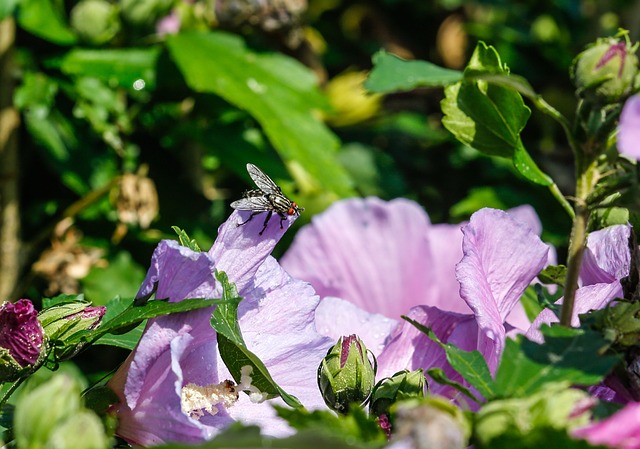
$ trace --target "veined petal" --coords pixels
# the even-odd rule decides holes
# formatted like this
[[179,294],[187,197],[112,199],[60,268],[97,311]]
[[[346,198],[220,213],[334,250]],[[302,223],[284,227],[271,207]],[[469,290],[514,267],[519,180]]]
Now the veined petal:
[[580,277],[583,285],[589,285],[599,283],[607,283],[616,282],[629,274],[630,266],[630,257],[629,240],[631,229],[629,225],[615,225],[593,232],[589,234],[586,248],[581,269]]
[[254,276],[260,266],[271,253],[278,242],[298,216],[288,216],[282,222],[279,214],[272,214],[264,233],[259,235],[268,212],[260,213],[247,222],[252,212],[247,211],[234,211],[226,222],[219,227],[217,237],[208,254],[213,258],[217,269],[226,272],[230,281],[235,283],[240,295],[244,296],[245,290],[250,288]]
[[513,219],[505,212],[493,209],[483,209],[473,214],[468,225],[463,227],[463,247],[464,257],[455,270],[460,284],[460,294],[475,314],[481,333],[477,348],[487,357],[487,362],[491,369],[495,368],[504,345],[505,332],[504,323],[505,319],[519,300],[524,291],[546,263],[549,249],[529,227]]
[[385,342],[394,328],[399,324],[399,320],[394,320],[383,315],[366,312],[354,304],[340,298],[328,297],[322,300],[316,310],[316,327],[321,334],[327,336],[334,342],[344,335],[356,334],[373,353],[377,357],[384,347]]
[[281,261],[283,267],[293,276],[310,282],[321,297],[333,296],[343,298],[370,312],[379,313],[391,318],[397,318],[411,307],[424,302],[430,297],[436,284],[432,270],[439,261],[430,260],[430,245],[427,234],[430,223],[427,215],[415,202],[401,199],[386,202],[376,198],[350,199],[334,203],[327,211],[313,218],[312,223],[299,231],[292,245]]
[[169,240],[162,240],[157,246],[152,256],[151,265],[136,298],[148,297],[155,291],[156,299],[168,299],[173,302],[180,301],[186,298],[211,298],[215,288],[214,261],[206,252],[195,252],[175,241]]

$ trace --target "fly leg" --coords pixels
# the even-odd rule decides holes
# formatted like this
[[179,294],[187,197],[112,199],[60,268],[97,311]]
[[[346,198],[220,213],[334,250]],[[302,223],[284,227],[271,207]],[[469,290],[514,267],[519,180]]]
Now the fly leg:
[[269,210],[263,224],[263,228],[262,229],[259,233],[261,236],[266,229],[268,223],[272,215],[273,211]]
[[241,226],[247,223],[252,220],[253,217],[257,214],[261,212],[262,211],[257,211],[259,212],[252,212],[248,219],[246,221],[237,223],[237,227]]

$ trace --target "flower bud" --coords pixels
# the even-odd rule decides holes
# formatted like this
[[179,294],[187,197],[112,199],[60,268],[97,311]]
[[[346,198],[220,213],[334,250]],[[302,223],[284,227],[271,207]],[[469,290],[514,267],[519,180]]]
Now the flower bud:
[[54,349],[57,360],[64,360],[78,353],[85,344],[78,344],[70,347],[64,345],[65,340],[82,330],[92,330],[98,328],[106,309],[104,306],[93,307],[87,302],[69,302],[56,305],[42,311],[38,317],[49,340],[61,343]]
[[0,307],[0,382],[12,381],[37,364],[45,349],[45,335],[37,316],[37,312],[30,300],[22,299],[14,303],[5,302]]
[[623,100],[632,91],[638,70],[638,59],[635,54],[637,45],[631,46],[629,42],[623,42],[613,38],[603,38],[598,40],[577,56],[573,63],[572,70],[572,76],[580,96],[596,103],[608,104]]
[[70,18],[71,25],[83,41],[93,45],[101,45],[111,40],[120,31],[120,24],[118,16],[118,8],[109,2],[104,0],[82,0],[74,6],[71,11]]
[[318,368],[318,384],[326,404],[332,409],[345,414],[353,403],[362,404],[367,400],[371,393],[375,380],[375,369],[368,357],[368,352],[363,342],[355,335],[339,338],[336,345],[331,348]]
[[[17,446],[22,448],[67,447],[104,448],[108,446],[104,430],[97,416],[83,407],[81,400],[81,388],[77,381],[68,375],[62,374],[56,374],[50,379],[19,397],[16,403],[14,418],[14,430]],[[93,418],[88,418],[86,414],[92,414]]]
[[398,372],[391,377],[386,378],[377,383],[373,390],[370,403],[370,412],[376,416],[388,415],[391,405],[400,400],[416,397],[424,397],[426,381],[422,368],[412,372],[405,370]]
[[406,446],[418,449],[436,448],[447,449],[462,449],[469,446],[470,425],[465,419],[462,411],[443,398],[431,398],[423,402],[416,400],[402,403],[395,409],[395,430],[391,438],[392,443],[398,442],[400,446]]

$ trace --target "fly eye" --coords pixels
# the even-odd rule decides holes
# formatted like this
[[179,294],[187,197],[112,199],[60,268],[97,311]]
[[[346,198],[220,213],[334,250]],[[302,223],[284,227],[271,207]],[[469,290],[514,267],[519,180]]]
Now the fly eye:
[[295,210],[295,204],[294,202],[294,206],[290,207],[287,212],[288,215],[294,215],[296,211]]

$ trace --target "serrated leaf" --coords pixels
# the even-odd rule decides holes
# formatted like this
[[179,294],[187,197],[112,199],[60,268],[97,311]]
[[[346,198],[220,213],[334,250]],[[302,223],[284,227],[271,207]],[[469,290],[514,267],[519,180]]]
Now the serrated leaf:
[[179,241],[181,245],[186,247],[190,249],[195,252],[201,252],[201,250],[195,239],[191,239],[185,231],[176,226],[171,227],[178,236]]
[[457,372],[487,400],[495,397],[494,384],[489,369],[483,356],[479,351],[464,351],[449,343],[444,343],[437,337],[433,331],[420,323],[405,316],[403,318],[425,334],[444,349],[449,363]]
[[71,346],[81,342],[94,342],[99,338],[109,333],[115,334],[129,331],[140,324],[144,320],[174,313],[184,312],[209,307],[220,304],[220,300],[214,299],[186,299],[179,302],[168,302],[164,300],[157,300],[149,301],[142,305],[131,305],[123,311],[111,319],[102,322],[101,326],[94,330],[87,330],[79,332],[65,341],[67,345]]
[[599,349],[607,344],[599,333],[557,326],[551,327],[545,326],[542,329],[545,341],[542,345],[519,336],[516,340],[508,339],[495,378],[496,393],[502,397],[523,397],[540,390],[546,383],[568,381],[575,385],[589,386],[600,382],[619,360],[617,356],[598,354]]
[[17,20],[20,26],[29,32],[39,37],[59,45],[71,45],[76,43],[77,39],[75,34],[67,24],[62,17],[61,11],[55,8],[51,0],[21,0],[18,9]]
[[253,353],[246,346],[239,326],[237,314],[238,306],[242,299],[238,295],[235,285],[229,281],[226,273],[216,271],[216,279],[222,284],[223,295],[219,305],[211,316],[211,324],[217,333],[218,349],[222,359],[236,381],[240,382],[242,368],[247,365],[252,367],[252,385],[258,388],[261,392],[266,393],[271,397],[280,396],[290,407],[303,407],[297,398],[287,393],[274,381],[264,363]]
[[474,401],[479,403],[480,401],[471,391],[471,390],[460,383],[453,380],[448,377],[444,371],[440,368],[429,368],[426,372],[434,381],[438,383],[443,385],[447,385],[452,387]]
[[376,93],[386,93],[411,90],[420,87],[441,87],[461,81],[464,72],[443,68],[429,62],[420,60],[408,61],[383,50],[375,54],[372,59],[374,67],[364,85],[367,90]]
[[100,79],[111,85],[115,84],[132,90],[134,81],[144,80],[146,89],[154,89],[156,81],[156,63],[160,53],[160,47],[148,47],[146,48],[108,49],[93,50],[89,49],[75,49],[66,54],[62,60],[61,69],[67,75],[79,77],[91,77]]
[[[336,160],[335,155],[340,141],[318,117],[317,111],[328,109],[328,101],[319,91],[316,80],[308,69],[290,58],[277,54],[257,54],[249,51],[238,37],[222,32],[196,33],[192,32],[173,35],[167,39],[169,51],[189,86],[197,92],[214,93],[234,105],[249,112],[261,125],[268,138],[285,163],[295,163],[300,165],[314,178],[315,183],[341,196],[353,195],[352,181],[342,166]],[[298,175],[294,169],[292,176]]]

